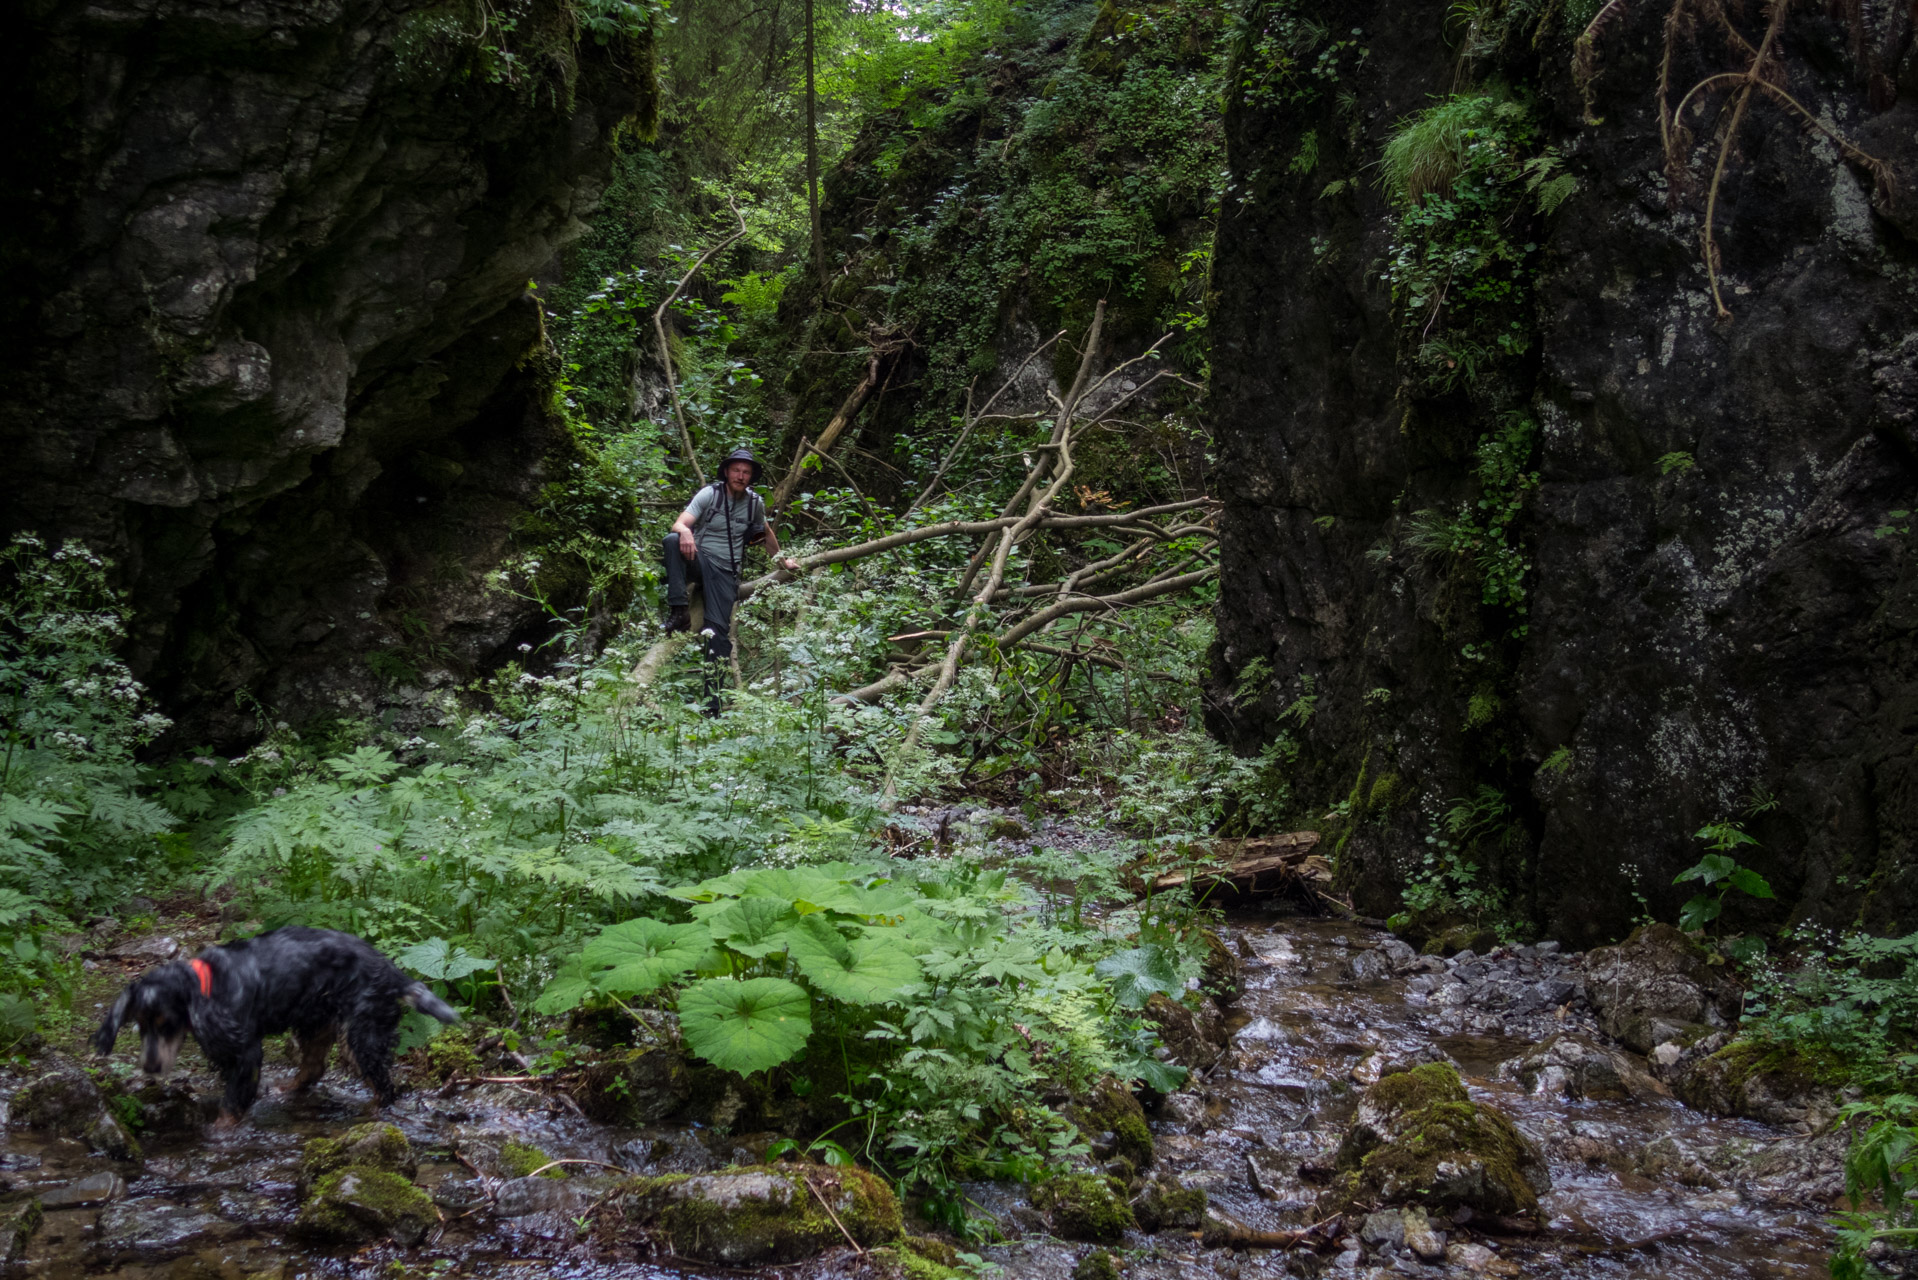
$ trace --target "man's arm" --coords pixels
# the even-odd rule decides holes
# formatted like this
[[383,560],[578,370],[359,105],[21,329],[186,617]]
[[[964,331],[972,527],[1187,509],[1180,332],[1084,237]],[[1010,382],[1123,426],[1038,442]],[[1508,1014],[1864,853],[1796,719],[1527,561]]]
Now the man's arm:
[[681,554],[689,561],[696,557],[696,544],[692,527],[697,519],[697,513],[690,506],[682,512],[673,524],[671,531],[679,536]]
[[779,559],[780,543],[769,521],[763,527],[764,544],[769,556],[775,565],[790,571],[798,571],[799,567],[797,560],[789,557],[783,560]]

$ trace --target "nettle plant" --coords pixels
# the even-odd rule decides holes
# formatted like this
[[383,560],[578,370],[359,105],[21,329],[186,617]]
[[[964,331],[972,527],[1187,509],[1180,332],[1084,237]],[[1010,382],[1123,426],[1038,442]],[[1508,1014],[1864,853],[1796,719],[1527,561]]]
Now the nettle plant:
[[1115,988],[1057,943],[1042,953],[1040,931],[1021,927],[1010,907],[1022,896],[1003,873],[947,867],[943,877],[897,878],[889,868],[832,863],[794,868],[752,867],[669,892],[687,904],[688,921],[636,918],[602,929],[544,990],[535,1008],[554,1015],[600,998],[632,1011],[628,1001],[649,997],[676,1003],[684,1045],[697,1057],[745,1076],[797,1059],[819,1026],[830,1025],[844,1048],[849,1037],[877,1046],[922,1082],[935,1084],[966,1064],[994,1063],[1024,1082],[1051,1075],[1080,1086],[1106,1072],[1175,1088],[1185,1073],[1150,1056],[1151,1039],[1123,1035],[1138,1028],[1111,1016],[1116,1006],[1138,1007],[1153,990],[1175,990],[1176,973],[1167,957],[1129,954]]

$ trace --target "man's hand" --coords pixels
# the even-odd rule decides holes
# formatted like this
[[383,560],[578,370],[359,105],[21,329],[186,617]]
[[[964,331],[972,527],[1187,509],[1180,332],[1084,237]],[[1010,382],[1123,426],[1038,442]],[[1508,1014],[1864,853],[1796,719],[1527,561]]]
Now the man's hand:
[[696,558],[696,544],[693,534],[689,531],[681,530],[679,542],[681,554],[686,560],[691,561]]
[[786,557],[779,560],[779,567],[790,572],[799,572],[801,568],[796,558]]

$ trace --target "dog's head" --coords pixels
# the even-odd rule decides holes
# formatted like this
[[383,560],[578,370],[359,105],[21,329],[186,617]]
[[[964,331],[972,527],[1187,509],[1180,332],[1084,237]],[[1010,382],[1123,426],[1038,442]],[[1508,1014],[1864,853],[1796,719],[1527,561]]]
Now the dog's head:
[[198,980],[187,963],[169,963],[147,974],[123,991],[102,1021],[91,1042],[97,1054],[110,1054],[124,1022],[133,1021],[139,1028],[142,1040],[141,1070],[153,1075],[164,1075],[172,1068],[185,1037],[192,1028],[191,1003],[199,991]]

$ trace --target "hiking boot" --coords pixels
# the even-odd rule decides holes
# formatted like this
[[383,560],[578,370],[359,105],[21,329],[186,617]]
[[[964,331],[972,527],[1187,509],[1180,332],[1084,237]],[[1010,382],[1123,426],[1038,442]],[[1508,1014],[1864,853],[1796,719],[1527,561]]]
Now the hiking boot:
[[690,610],[688,605],[672,606],[665,627],[667,634],[689,632],[691,628],[690,623]]

